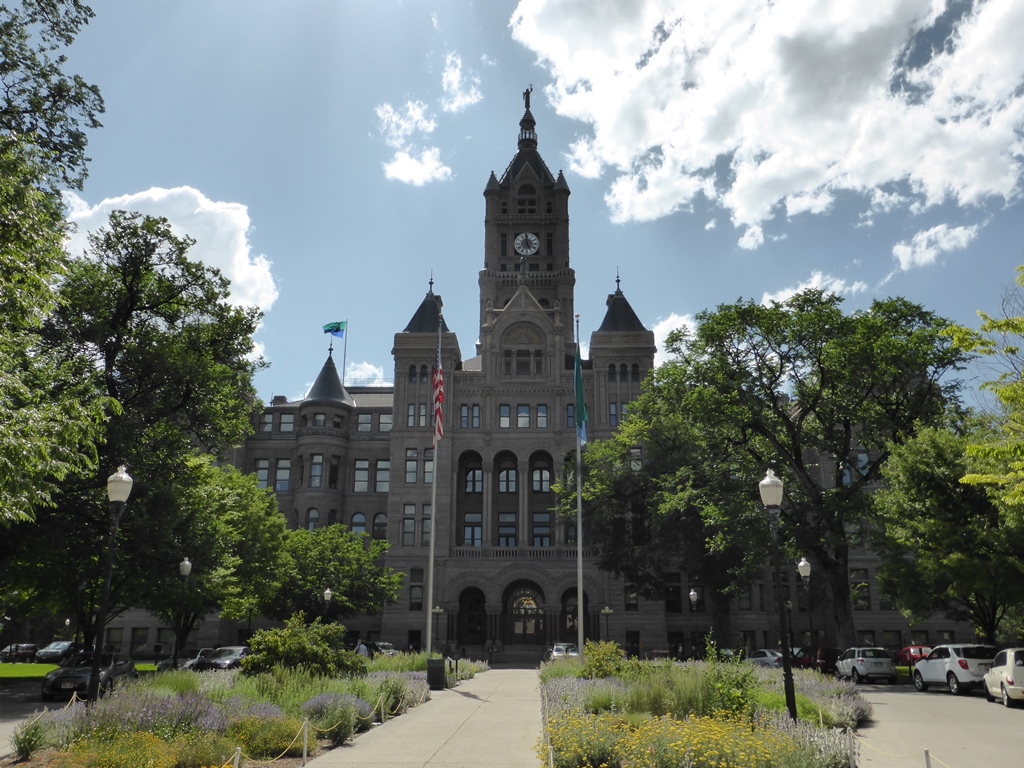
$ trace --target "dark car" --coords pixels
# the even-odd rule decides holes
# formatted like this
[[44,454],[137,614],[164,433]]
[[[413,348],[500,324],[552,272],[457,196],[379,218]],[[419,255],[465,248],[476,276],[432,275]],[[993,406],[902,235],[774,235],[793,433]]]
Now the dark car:
[[837,674],[837,662],[843,653],[842,649],[831,647],[820,647],[816,653],[816,668],[820,673],[833,675]]
[[35,655],[35,661],[42,663],[54,663],[59,664],[64,660],[76,653],[81,652],[83,648],[82,644],[71,641],[53,641],[48,645],[38,650]]
[[37,644],[20,643],[9,645],[0,650],[0,661],[12,663],[23,662],[31,662],[35,660],[35,655],[38,650]]
[[196,659],[190,668],[194,671],[200,671],[234,669],[240,667],[241,659],[249,654],[250,650],[248,646],[225,646],[219,648],[212,654],[204,658]]
[[[87,695],[92,672],[93,652],[80,652],[64,660],[58,668],[46,674],[42,682],[41,695],[44,701],[52,700],[58,696],[67,697],[76,695],[84,699]],[[101,659],[99,689],[99,695],[103,695],[127,680],[137,678],[138,673],[130,656],[116,653],[104,652]]]

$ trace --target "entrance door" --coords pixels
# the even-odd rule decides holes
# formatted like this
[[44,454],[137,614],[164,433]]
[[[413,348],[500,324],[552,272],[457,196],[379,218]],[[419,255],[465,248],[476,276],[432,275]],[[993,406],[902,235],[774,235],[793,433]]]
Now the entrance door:
[[487,621],[484,592],[477,588],[469,588],[460,593],[459,604],[459,611],[457,623],[457,637],[456,642],[459,646],[474,645],[482,645],[487,641],[486,632]]
[[546,641],[546,636],[543,595],[536,585],[520,583],[510,587],[506,592],[503,621],[503,642],[507,644],[526,645],[543,645]]

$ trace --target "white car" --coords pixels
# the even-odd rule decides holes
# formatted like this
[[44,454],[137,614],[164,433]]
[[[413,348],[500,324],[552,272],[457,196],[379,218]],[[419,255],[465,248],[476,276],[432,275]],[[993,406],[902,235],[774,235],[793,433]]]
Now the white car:
[[555,643],[548,651],[546,655],[548,660],[580,656],[576,645],[572,643]]
[[897,680],[897,674],[895,664],[892,658],[884,648],[876,647],[857,647],[847,649],[836,662],[837,676],[841,678],[849,678],[855,683],[881,678],[895,684]]
[[976,686],[981,685],[985,674],[989,669],[996,654],[995,646],[974,643],[976,644],[947,644],[934,647],[927,657],[918,661],[914,668],[914,686],[919,691],[926,691],[930,685],[946,685],[950,693],[956,695],[966,693]]
[[780,650],[770,649],[759,649],[752,652],[745,660],[759,666],[772,667],[782,667],[782,654]]
[[1024,700],[1024,648],[1013,648],[999,651],[996,655],[989,670],[984,673],[983,684],[986,698],[991,701],[999,697],[1004,706],[1011,707],[1018,701]]

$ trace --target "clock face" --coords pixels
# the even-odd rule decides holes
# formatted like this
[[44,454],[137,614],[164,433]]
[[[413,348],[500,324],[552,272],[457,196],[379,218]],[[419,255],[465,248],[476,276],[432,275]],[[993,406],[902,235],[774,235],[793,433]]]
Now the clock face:
[[537,252],[539,248],[539,238],[535,235],[531,233],[521,233],[514,239],[514,247],[517,253],[528,256]]

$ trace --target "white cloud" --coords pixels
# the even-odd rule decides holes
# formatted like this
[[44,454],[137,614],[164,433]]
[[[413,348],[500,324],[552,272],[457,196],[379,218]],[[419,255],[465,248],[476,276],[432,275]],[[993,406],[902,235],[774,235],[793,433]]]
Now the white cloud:
[[442,101],[442,109],[447,112],[461,112],[467,107],[479,102],[483,97],[479,89],[480,77],[473,73],[463,76],[461,59],[455,52],[449,52],[445,58],[445,65],[442,76],[442,86],[444,94]]
[[963,250],[976,237],[979,229],[978,225],[949,228],[945,223],[916,233],[909,244],[903,240],[893,247],[892,252],[902,271],[933,264],[941,253],[956,250]]
[[717,224],[716,219],[711,219],[705,224],[704,229],[708,231],[716,229]]
[[345,384],[355,386],[389,386],[393,384],[384,379],[384,369],[380,366],[367,362],[358,363],[354,362],[348,362],[345,368]]
[[266,312],[277,299],[278,291],[271,273],[271,262],[265,255],[253,255],[248,240],[250,220],[244,204],[212,201],[193,187],[154,188],[145,191],[106,199],[93,206],[74,192],[65,192],[65,200],[69,209],[68,220],[77,226],[77,231],[68,240],[68,249],[73,254],[83,253],[87,246],[87,233],[108,225],[109,213],[115,210],[125,210],[166,218],[176,236],[188,235],[197,241],[189,251],[189,258],[219,269],[230,282],[231,302],[241,306],[255,306]]
[[655,337],[656,349],[654,364],[659,367],[670,359],[665,346],[665,341],[669,333],[684,327],[689,331],[693,331],[697,328],[693,315],[680,315],[673,313],[666,318],[657,322],[652,329]]
[[764,305],[769,305],[773,303],[782,303],[801,291],[813,288],[820,289],[827,293],[841,295],[852,295],[867,291],[868,287],[864,281],[855,281],[851,283],[836,277],[828,275],[816,270],[812,274],[810,278],[796,286],[782,289],[774,293],[764,293],[760,302]]
[[451,169],[440,161],[440,150],[434,146],[422,151],[415,157],[405,150],[398,150],[391,161],[383,164],[386,178],[400,181],[418,186],[434,181],[445,180],[451,177]]
[[572,145],[570,166],[594,177],[604,166],[615,170],[605,199],[615,221],[648,221],[686,208],[702,193],[722,206],[742,233],[740,246],[755,249],[765,241],[761,228],[784,209],[787,215],[826,213],[839,191],[863,195],[877,212],[898,206],[915,212],[950,200],[964,207],[1019,197],[1021,189],[1024,112],[1024,49],[1019,39],[1024,23],[1024,3],[1014,0],[951,4],[930,0],[877,0],[868,5],[825,0],[723,0],[717,3],[680,3],[676,0],[593,0],[520,0],[510,22],[515,40],[535,52],[554,80],[544,91],[559,113],[584,123],[589,131]]
[[401,149],[405,147],[410,137],[417,133],[432,133],[436,126],[434,119],[428,115],[426,103],[417,101],[407,101],[403,111],[396,110],[391,104],[387,103],[382,104],[375,108],[375,113],[378,119],[380,132],[384,135],[385,140],[388,145],[396,149]]

